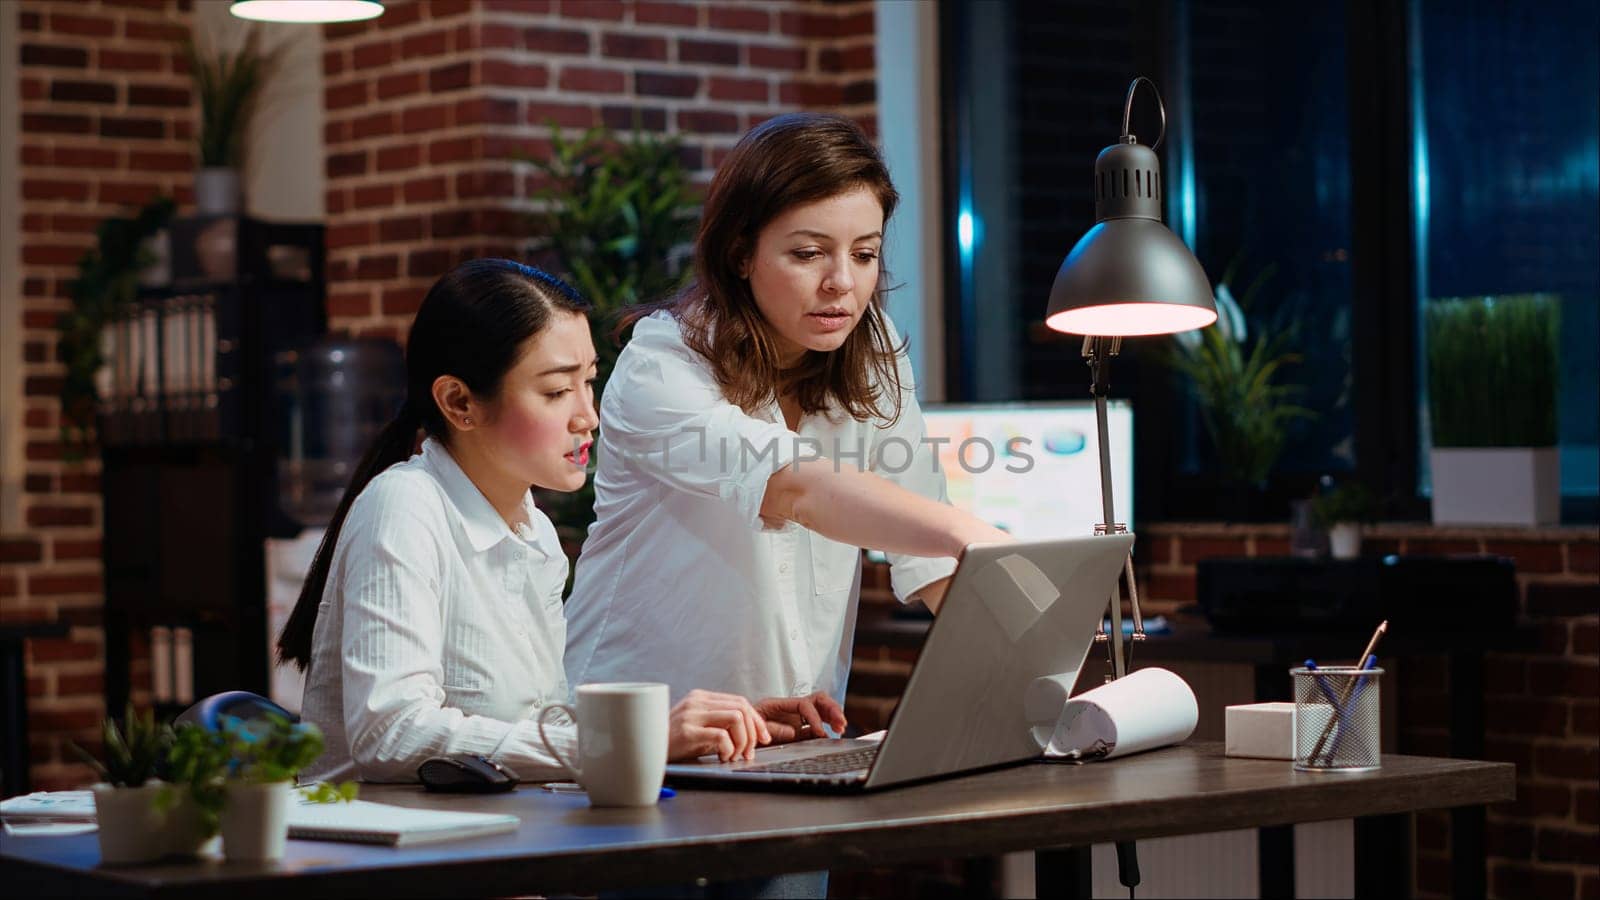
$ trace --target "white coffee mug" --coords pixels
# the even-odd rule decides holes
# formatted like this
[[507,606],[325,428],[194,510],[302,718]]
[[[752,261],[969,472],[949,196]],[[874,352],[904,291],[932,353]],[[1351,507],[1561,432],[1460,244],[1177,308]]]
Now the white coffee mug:
[[[537,728],[547,749],[566,770],[569,776],[584,787],[593,806],[647,806],[656,805],[664,779],[668,742],[669,704],[668,685],[660,683],[593,683],[577,687],[577,712],[565,704],[551,704],[540,711]],[[546,718],[555,710],[563,710],[578,723],[579,759],[576,765],[562,756],[545,733]]]

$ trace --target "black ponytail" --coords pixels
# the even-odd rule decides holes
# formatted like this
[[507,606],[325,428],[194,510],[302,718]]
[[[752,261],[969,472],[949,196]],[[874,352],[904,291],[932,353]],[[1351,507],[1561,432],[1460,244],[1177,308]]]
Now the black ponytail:
[[489,400],[497,395],[505,374],[518,362],[527,340],[543,331],[556,311],[587,314],[592,307],[569,285],[538,269],[505,259],[480,259],[462,263],[431,286],[414,319],[407,341],[407,400],[396,418],[381,432],[359,462],[314,557],[298,600],[278,640],[278,664],[293,663],[303,672],[310,667],[314,627],[343,524],[357,496],[383,470],[412,456],[420,431],[449,444],[449,429],[432,396],[432,386],[438,377],[449,374],[460,378],[475,395]]

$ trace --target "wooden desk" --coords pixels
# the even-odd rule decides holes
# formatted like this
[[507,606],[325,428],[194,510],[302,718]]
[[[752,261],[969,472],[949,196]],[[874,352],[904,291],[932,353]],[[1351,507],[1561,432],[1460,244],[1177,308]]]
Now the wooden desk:
[[[1064,846],[1350,817],[1384,817],[1402,824],[1413,810],[1510,801],[1515,794],[1512,764],[1389,755],[1377,772],[1345,775],[1296,774],[1286,762],[1225,758],[1220,744],[1192,744],[1091,765],[1030,764],[877,793],[841,796],[688,790],[652,809],[594,811],[581,796],[553,794],[528,785],[511,794],[487,797],[437,796],[409,786],[368,786],[362,798],[408,806],[511,812],[523,818],[517,833],[406,849],[292,840],[281,864],[251,864],[210,861],[102,869],[94,835],[62,838],[7,838],[0,850],[0,876],[12,896],[77,894],[179,897],[385,896],[483,896],[569,891],[853,867]],[[1076,885],[1062,883],[1057,854],[1041,854],[1039,896],[1056,896]],[[1369,864],[1358,847],[1358,867]]]

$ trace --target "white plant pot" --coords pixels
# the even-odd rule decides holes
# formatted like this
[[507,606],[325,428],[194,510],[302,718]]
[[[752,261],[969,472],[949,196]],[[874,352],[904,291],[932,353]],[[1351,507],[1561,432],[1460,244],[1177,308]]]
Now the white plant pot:
[[1430,454],[1433,493],[1432,512],[1434,524],[1488,524],[1528,526],[1559,523],[1560,517],[1560,467],[1557,447],[1537,448],[1434,448]]
[[167,852],[171,855],[183,857],[214,856],[220,852],[220,834],[206,834],[200,810],[185,786],[173,786],[178,796],[168,816],[168,834],[169,838]]
[[1359,558],[1362,538],[1360,525],[1356,523],[1342,522],[1333,525],[1328,532],[1330,555],[1335,559],[1344,560]]
[[194,188],[196,211],[202,215],[225,216],[237,215],[242,205],[241,177],[238,171],[230,168],[208,167],[199,170],[195,175]]
[[271,861],[283,858],[288,830],[288,814],[295,785],[286,781],[261,784],[241,782],[228,784],[226,805],[221,816],[221,832],[224,856],[231,860]]
[[168,813],[158,809],[157,798],[164,786],[163,782],[152,780],[139,787],[115,787],[104,782],[92,786],[95,807],[102,864],[113,865],[148,862],[159,859],[168,852],[169,833],[167,827]]

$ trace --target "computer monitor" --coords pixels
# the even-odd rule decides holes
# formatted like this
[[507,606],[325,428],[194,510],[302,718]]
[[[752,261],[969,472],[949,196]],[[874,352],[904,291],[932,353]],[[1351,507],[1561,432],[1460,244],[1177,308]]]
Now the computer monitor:
[[[934,404],[923,409],[928,439],[937,441],[951,503],[1027,541],[1089,535],[1103,519],[1095,411],[1092,400],[1069,402],[1001,404]],[[1133,527],[1133,415],[1128,401],[1108,401],[1108,427],[1115,512],[1118,521]]]

